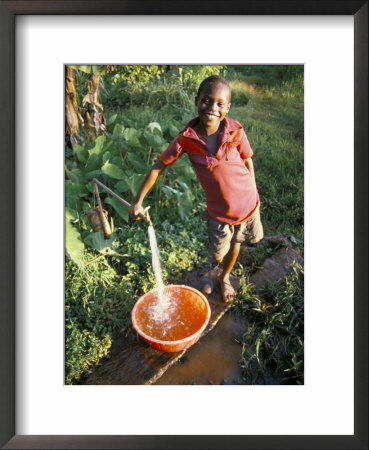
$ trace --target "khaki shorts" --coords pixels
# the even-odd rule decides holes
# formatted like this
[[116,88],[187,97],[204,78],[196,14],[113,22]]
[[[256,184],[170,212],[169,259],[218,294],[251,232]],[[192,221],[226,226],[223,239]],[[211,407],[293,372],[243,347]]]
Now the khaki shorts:
[[217,221],[208,215],[209,256],[209,260],[220,262],[228,252],[232,242],[250,244],[254,244],[261,240],[264,235],[263,228],[260,217],[260,204],[249,219],[238,225],[231,225]]

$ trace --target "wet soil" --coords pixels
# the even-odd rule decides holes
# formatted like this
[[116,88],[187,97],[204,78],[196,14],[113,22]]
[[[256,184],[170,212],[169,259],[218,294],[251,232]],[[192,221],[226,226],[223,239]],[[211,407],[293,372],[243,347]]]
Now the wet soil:
[[222,384],[237,384],[241,383],[241,370],[239,365],[239,361],[241,357],[242,349],[241,339],[248,325],[247,318],[240,316],[228,311],[222,318],[212,332],[205,336],[194,346],[187,350],[186,354],[181,358],[164,373],[162,377],[157,380],[155,384],[160,385],[186,385],[190,384],[203,385],[213,384],[217,385]]

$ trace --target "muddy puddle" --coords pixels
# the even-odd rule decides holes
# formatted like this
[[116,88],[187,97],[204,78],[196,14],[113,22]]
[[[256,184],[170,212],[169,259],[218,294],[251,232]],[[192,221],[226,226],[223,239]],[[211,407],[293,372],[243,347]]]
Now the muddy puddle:
[[182,385],[187,384],[206,385],[213,384],[217,385],[222,384],[238,384],[241,376],[239,365],[242,350],[241,339],[248,325],[247,320],[243,317],[227,312],[212,331],[205,336],[194,346],[187,350],[183,357],[173,365],[157,380],[155,384],[160,385]]

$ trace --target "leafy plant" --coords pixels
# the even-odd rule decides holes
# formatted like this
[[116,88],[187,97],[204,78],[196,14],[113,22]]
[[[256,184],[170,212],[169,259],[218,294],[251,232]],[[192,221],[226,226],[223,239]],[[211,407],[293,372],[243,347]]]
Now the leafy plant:
[[[66,164],[66,205],[68,209],[68,215],[66,219],[67,234],[66,247],[67,254],[80,268],[83,263],[84,243],[99,251],[102,245],[96,245],[96,240],[86,235],[85,230],[92,231],[87,219],[86,213],[88,209],[92,207],[91,201],[94,195],[92,179],[97,178],[119,195],[126,196],[129,200],[136,194],[145,175],[161,151],[165,149],[172,138],[178,133],[178,129],[174,121],[169,122],[163,130],[160,124],[156,121],[151,122],[141,129],[132,126],[126,127],[121,124],[117,116],[110,123],[108,137],[100,136],[90,145],[82,146],[78,144],[74,146],[74,153]],[[179,217],[184,220],[191,211],[197,199],[193,192],[198,191],[194,187],[196,183],[195,173],[184,158],[175,167],[166,177],[166,185],[156,186],[154,193],[155,210],[174,204]],[[119,226],[129,220],[127,208],[116,199],[107,195],[104,199],[104,204],[111,206],[111,212],[115,213],[114,220]],[[105,242],[105,248],[109,247],[109,243]]]

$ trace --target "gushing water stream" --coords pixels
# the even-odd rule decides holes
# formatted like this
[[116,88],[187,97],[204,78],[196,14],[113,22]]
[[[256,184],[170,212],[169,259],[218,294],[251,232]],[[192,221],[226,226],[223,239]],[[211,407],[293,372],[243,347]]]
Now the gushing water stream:
[[152,255],[152,263],[153,269],[157,284],[158,290],[159,300],[163,302],[163,297],[164,285],[162,279],[161,272],[160,255],[158,247],[156,238],[155,231],[152,225],[149,225],[148,232],[150,244]]
[[164,285],[162,279],[161,272],[160,255],[158,247],[156,238],[155,231],[152,225],[149,225],[148,230],[149,239],[152,255],[152,262],[153,270],[156,280],[158,291],[158,302],[153,305],[152,309],[153,319],[162,321],[168,318],[169,300],[170,300],[168,296],[164,295]]
[[149,239],[152,255],[152,264],[157,286],[157,295],[155,295],[154,300],[145,307],[145,327],[149,335],[160,339],[165,338],[175,340],[176,336],[185,337],[193,333],[200,327],[197,319],[202,317],[199,311],[197,302],[191,302],[189,294],[185,297],[181,296],[181,292],[174,289],[165,288],[162,278],[161,271],[160,256],[155,233],[153,226],[149,224],[148,231]]

